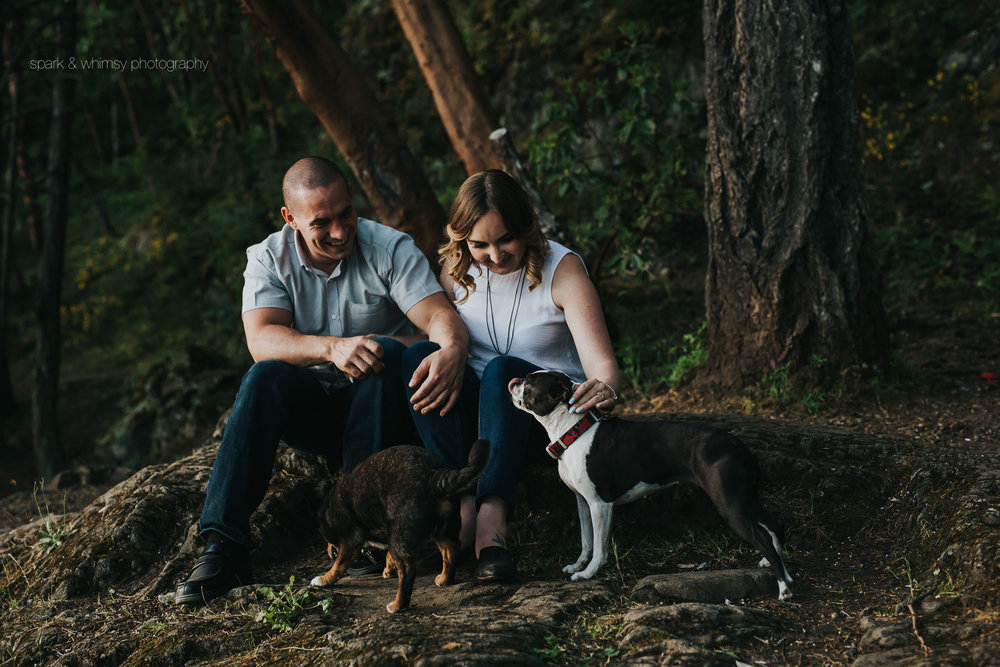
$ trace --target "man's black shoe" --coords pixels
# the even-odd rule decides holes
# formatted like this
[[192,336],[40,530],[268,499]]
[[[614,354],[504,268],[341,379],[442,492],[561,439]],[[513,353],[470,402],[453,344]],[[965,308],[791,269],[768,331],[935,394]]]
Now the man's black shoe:
[[174,600],[180,604],[204,604],[223,595],[234,587],[253,584],[249,553],[245,549],[225,540],[220,540],[209,545],[201,554],[187,580],[178,585]]
[[361,550],[359,555],[345,573],[349,576],[359,576],[380,573],[384,570],[385,564],[385,551],[380,550],[370,547],[366,547]]

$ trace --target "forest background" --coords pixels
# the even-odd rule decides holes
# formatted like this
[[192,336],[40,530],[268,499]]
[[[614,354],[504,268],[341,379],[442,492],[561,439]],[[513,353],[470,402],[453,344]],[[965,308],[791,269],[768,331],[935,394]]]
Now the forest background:
[[[62,333],[59,411],[61,443],[69,461],[141,465],[184,452],[184,442],[167,451],[122,452],[107,435],[147,385],[151,371],[196,345],[219,354],[212,364],[240,371],[250,364],[238,315],[246,248],[280,226],[280,176],[302,154],[338,156],[335,144],[298,95],[287,72],[235,3],[136,1],[130,4],[79,3],[76,80],[65,269],[59,314]],[[450,4],[481,84],[512,136],[533,182],[586,260],[602,297],[632,399],[650,398],[677,384],[704,357],[702,288],[705,269],[704,175],[706,124],[701,2],[486,2]],[[985,320],[1000,311],[1000,32],[1000,9],[984,2],[851,2],[864,176],[883,280],[883,301],[894,327],[919,308],[937,307]],[[5,104],[2,129],[6,172],[3,221],[10,240],[3,321],[11,387],[0,446],[3,496],[36,480],[32,451],[31,408],[38,326],[39,231],[45,205],[54,74],[59,70],[55,5],[12,2],[4,10],[5,102],[17,93],[19,108]],[[375,90],[445,210],[466,174],[451,147],[412,52],[387,1],[326,2],[315,10]],[[751,413],[763,398],[783,400],[802,412],[823,411],[845,390],[835,385],[806,393],[772,391],[782,380],[779,367],[743,405]],[[889,382],[905,384],[907,360],[898,356]],[[361,215],[376,216],[356,187]]]

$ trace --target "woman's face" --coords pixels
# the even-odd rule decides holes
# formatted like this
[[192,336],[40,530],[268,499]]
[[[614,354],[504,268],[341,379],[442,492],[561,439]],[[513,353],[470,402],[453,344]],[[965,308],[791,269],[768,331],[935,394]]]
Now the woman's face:
[[495,211],[491,210],[481,217],[475,224],[466,240],[472,257],[475,262],[496,274],[501,275],[519,271],[524,263],[526,251],[525,243],[509,232],[501,216]]

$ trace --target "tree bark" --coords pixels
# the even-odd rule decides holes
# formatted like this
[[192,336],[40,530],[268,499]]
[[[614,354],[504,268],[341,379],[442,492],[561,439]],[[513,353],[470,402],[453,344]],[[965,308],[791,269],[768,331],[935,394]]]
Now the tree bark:
[[392,119],[375,97],[374,93],[342,48],[323,27],[312,9],[302,0],[279,2],[275,0],[240,0],[240,4],[274,51],[278,59],[290,74],[302,99],[321,122],[340,150],[383,223],[409,233],[425,254],[436,257],[436,249],[443,239],[444,212],[419,165],[394,128]]
[[7,329],[9,298],[9,278],[11,274],[11,248],[13,232],[16,189],[17,150],[19,139],[20,86],[16,71],[17,64],[14,60],[13,40],[18,31],[17,21],[10,19],[4,24],[3,46],[5,66],[9,73],[10,135],[5,172],[5,184],[6,196],[3,208],[2,227],[0,231],[0,418],[19,412],[11,381],[9,359],[7,352]]
[[31,249],[37,253],[40,245],[42,215],[35,191],[35,178],[30,166],[28,155],[28,148],[25,139],[28,123],[20,104],[21,78],[15,62],[23,55],[15,45],[16,36],[15,24],[12,20],[5,23],[3,42],[4,58],[9,68],[7,79],[8,92],[12,101],[17,99],[17,109],[12,105],[12,115],[11,120],[13,136],[16,137],[11,148],[15,151],[16,178],[20,184],[25,212],[26,225]]
[[392,7],[417,60],[423,76],[432,93],[437,110],[452,144],[468,175],[502,166],[492,152],[489,136],[499,125],[497,117],[480,85],[468,51],[447,7],[441,0],[392,0]]
[[[33,402],[33,437],[38,470],[42,475],[50,476],[65,468],[66,460],[62,446],[58,424],[58,393],[61,339],[60,324],[61,289],[64,266],[66,225],[68,214],[68,191],[72,146],[72,123],[76,81],[69,71],[56,70],[53,86],[53,105],[50,131],[48,192],[38,280],[37,312],[38,332]],[[76,38],[76,0],[60,0],[58,58],[66,62],[72,57]]]
[[854,100],[854,68],[848,12],[845,1],[796,0],[786,3],[733,3],[722,0],[706,0],[704,11],[708,137],[706,169],[706,215],[709,233],[709,263],[706,284],[708,362],[701,378],[730,387],[745,387],[786,364],[792,378],[808,382],[820,361],[838,372],[864,365],[883,366],[889,347],[871,224],[862,193],[857,109]]

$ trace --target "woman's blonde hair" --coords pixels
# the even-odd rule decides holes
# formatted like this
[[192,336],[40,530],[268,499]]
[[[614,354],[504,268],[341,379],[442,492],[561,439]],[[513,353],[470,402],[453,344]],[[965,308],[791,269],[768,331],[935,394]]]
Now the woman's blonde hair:
[[478,173],[468,178],[461,186],[451,207],[447,229],[449,241],[439,248],[439,260],[442,265],[450,262],[447,273],[457,284],[465,288],[465,293],[456,301],[461,304],[475,289],[474,279],[468,273],[474,263],[467,240],[477,222],[490,211],[495,211],[502,219],[508,231],[516,238],[525,244],[525,268],[530,290],[541,284],[542,265],[549,252],[549,243],[541,230],[529,198],[521,186],[507,173],[495,169]]

